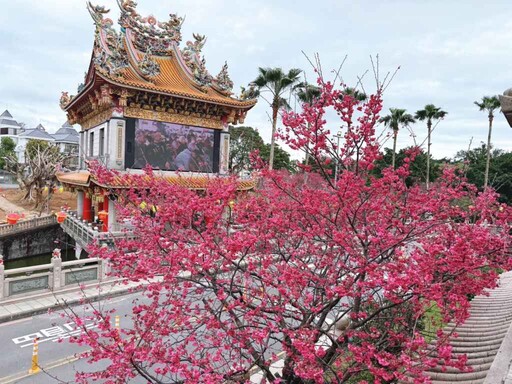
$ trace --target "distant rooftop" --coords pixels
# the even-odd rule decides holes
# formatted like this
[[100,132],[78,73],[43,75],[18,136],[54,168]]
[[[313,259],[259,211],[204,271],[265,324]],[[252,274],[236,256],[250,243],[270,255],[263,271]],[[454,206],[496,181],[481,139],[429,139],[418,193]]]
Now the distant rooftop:
[[13,117],[9,112],[8,110],[5,110],[0,116],[1,117],[9,118],[12,119]]
[[0,126],[7,126],[14,127],[18,128],[21,127],[19,123],[15,120],[8,110],[5,110],[0,116]]
[[31,129],[27,129],[23,132],[18,135],[20,137],[25,137],[29,138],[40,139],[49,141],[53,141],[55,140],[53,136],[47,133],[44,128],[40,123],[36,128]]

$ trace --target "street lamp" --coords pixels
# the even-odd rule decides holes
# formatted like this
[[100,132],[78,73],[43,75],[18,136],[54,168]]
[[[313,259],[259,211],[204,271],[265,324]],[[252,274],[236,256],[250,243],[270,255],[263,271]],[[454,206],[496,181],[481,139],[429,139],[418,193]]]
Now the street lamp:
[[334,179],[336,185],[337,183],[338,175],[339,159],[339,155],[340,139],[342,138],[342,134],[340,130],[335,136],[334,134],[334,138],[337,138],[337,146],[335,150],[336,157],[335,170],[335,177]]

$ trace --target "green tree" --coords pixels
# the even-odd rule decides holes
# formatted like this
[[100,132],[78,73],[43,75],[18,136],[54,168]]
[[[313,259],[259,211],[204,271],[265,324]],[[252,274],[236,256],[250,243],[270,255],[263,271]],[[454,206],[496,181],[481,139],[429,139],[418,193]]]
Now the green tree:
[[493,179],[491,184],[500,195],[500,201],[510,204],[512,203],[512,152],[505,152],[507,153],[502,153],[493,159],[494,167],[495,171]]
[[299,80],[302,70],[298,69],[291,69],[285,74],[281,68],[263,68],[259,67],[259,74],[253,82],[260,92],[268,92],[272,95],[269,101],[272,111],[272,131],[270,147],[269,162],[269,169],[272,170],[274,165],[275,137],[277,124],[278,112],[280,108],[285,108],[289,109],[289,105],[283,95],[292,90]]
[[488,134],[487,147],[486,162],[484,184],[484,188],[488,186],[489,176],[490,154],[491,147],[491,143],[492,125],[494,117],[494,111],[500,107],[500,102],[497,96],[484,96],[481,102],[475,101],[474,104],[478,106],[480,111],[486,111],[488,114],[488,119],[489,123]]
[[[290,154],[276,144],[274,148],[274,169],[278,170],[281,169],[287,170],[291,172],[295,171],[294,166],[290,158]],[[263,160],[269,161],[271,149],[271,144],[265,144],[260,150],[260,155]]]
[[[57,182],[56,173],[62,166],[65,161],[74,155],[60,153],[56,145],[40,140],[29,140],[25,150],[25,163],[19,163],[15,155],[5,157],[6,163],[6,170],[14,175],[21,189],[25,190],[25,194],[23,199],[34,202],[34,208],[40,208],[40,214],[47,205],[52,196],[52,191]],[[43,193],[44,187],[48,187],[48,193],[45,201],[43,201]]]
[[[422,150],[415,158],[410,165],[410,175],[407,177],[406,182],[408,186],[420,183],[425,183],[427,179],[427,154]],[[384,169],[389,167],[392,165],[393,153],[391,149],[385,148],[384,152],[379,160],[376,161],[375,166],[372,173],[380,178]],[[446,159],[434,160],[436,159],[431,159],[432,165],[429,169],[429,180],[434,181],[441,175],[441,165],[450,161]],[[402,148],[396,155],[396,166],[398,167],[402,166],[407,155],[407,151],[411,148]]]
[[257,150],[261,151],[265,144],[258,131],[251,127],[244,126],[238,127],[229,126],[230,140],[230,149],[229,168],[232,174],[238,174],[244,170],[251,170],[250,156],[251,152]]
[[49,149],[50,152],[54,152],[58,153],[59,151],[57,146],[49,142],[44,140],[34,139],[30,139],[27,143],[25,150],[25,154],[26,162],[28,159],[32,159],[39,154]]
[[380,121],[393,130],[393,142],[392,163],[392,167],[395,168],[396,146],[398,132],[400,127],[406,127],[410,124],[415,122],[415,120],[411,114],[406,113],[405,109],[394,108],[390,108],[390,114],[381,118]]
[[[261,158],[268,163],[270,155],[270,144],[265,144],[258,131],[254,128],[245,126],[239,127],[230,126],[229,130],[230,134],[230,152],[229,167],[232,174],[237,174],[244,170],[248,171],[252,170],[250,154],[256,150],[258,150]],[[275,144],[274,153],[274,169],[284,169],[292,171],[293,167],[289,153],[284,150]]]
[[438,107],[432,104],[428,104],[422,110],[418,110],[415,115],[415,119],[422,121],[426,120],[427,124],[427,155],[426,159],[427,163],[426,174],[426,188],[429,189],[430,179],[430,163],[431,137],[432,125],[433,121],[437,121],[444,118],[447,114],[447,112],[442,110]]
[[5,169],[6,162],[5,158],[9,156],[15,156],[15,150],[16,144],[12,138],[8,137],[5,137],[1,139],[0,146],[0,169]]
[[368,96],[363,92],[351,87],[345,87],[343,91],[343,95],[347,95],[352,97],[353,98],[358,102],[363,102],[367,100]]
[[[500,201],[510,203],[512,203],[512,153],[491,147],[489,152],[491,161],[489,168],[488,185],[494,188],[500,195]],[[454,160],[460,163],[465,163],[460,167],[464,169],[465,175],[470,183],[474,184],[482,190],[485,186],[485,173],[487,161],[487,148],[483,142],[481,146],[468,151],[458,151]]]

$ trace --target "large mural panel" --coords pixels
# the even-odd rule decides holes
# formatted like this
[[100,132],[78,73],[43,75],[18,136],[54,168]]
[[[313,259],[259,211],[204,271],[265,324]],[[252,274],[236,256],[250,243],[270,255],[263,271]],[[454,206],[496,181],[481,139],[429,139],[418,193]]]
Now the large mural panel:
[[198,172],[212,172],[213,168],[214,148],[214,130],[205,128],[141,119],[136,119],[135,124],[135,156],[133,168],[143,168],[147,165],[163,170],[174,170]]

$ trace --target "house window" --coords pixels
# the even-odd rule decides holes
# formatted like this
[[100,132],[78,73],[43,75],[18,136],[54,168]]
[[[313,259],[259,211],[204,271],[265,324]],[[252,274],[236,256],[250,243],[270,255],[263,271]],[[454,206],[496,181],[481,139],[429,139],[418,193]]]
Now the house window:
[[105,133],[105,129],[103,128],[101,128],[99,132],[99,156],[103,156],[104,154],[104,149]]
[[1,128],[0,130],[0,134],[5,135],[3,134],[8,134],[9,132],[8,133],[8,128]]
[[89,156],[94,156],[94,132],[90,132],[89,137]]

